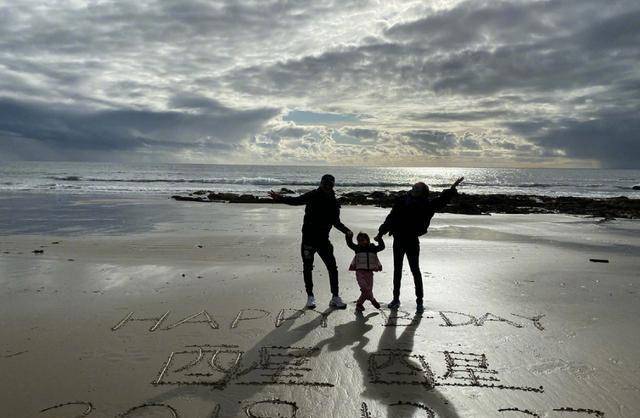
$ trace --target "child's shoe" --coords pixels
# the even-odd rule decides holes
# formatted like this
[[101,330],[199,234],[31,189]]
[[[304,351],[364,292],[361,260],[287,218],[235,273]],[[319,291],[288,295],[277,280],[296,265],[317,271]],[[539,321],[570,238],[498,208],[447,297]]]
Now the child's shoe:
[[365,309],[363,305],[361,304],[356,304],[355,310],[358,312],[363,312]]

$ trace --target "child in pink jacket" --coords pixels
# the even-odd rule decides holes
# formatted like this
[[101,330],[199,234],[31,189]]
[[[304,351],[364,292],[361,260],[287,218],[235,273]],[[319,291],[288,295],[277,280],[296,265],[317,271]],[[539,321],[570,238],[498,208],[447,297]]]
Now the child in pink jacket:
[[361,232],[357,234],[357,244],[352,243],[353,234],[349,234],[345,235],[347,245],[356,253],[350,265],[349,270],[356,272],[356,278],[360,288],[361,294],[356,304],[356,311],[360,312],[364,311],[363,303],[368,299],[376,309],[381,307],[373,295],[373,275],[374,271],[382,271],[382,266],[376,254],[385,249],[384,241],[380,238],[376,240],[380,245],[371,244],[369,236],[365,233]]

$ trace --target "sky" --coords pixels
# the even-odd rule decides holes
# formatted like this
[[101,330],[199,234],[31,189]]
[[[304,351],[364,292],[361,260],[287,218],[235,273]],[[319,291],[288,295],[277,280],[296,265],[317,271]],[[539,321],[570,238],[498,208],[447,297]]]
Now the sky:
[[269,164],[386,165],[397,166],[570,167],[640,168],[640,2],[636,0],[540,0],[399,1],[381,0],[298,1],[266,0],[236,1],[188,0],[84,1],[0,0],[0,160],[122,161]]

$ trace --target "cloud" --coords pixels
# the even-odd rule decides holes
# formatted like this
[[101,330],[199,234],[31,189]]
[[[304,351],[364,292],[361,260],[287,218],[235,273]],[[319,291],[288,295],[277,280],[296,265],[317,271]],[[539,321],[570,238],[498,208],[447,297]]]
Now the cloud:
[[375,129],[356,127],[354,128],[350,127],[346,127],[341,130],[344,134],[354,137],[362,139],[375,139],[380,136],[380,132]]
[[160,111],[133,109],[103,110],[87,110],[75,107],[49,103],[30,103],[0,98],[0,146],[9,150],[20,147],[22,143],[37,144],[50,156],[73,157],[77,155],[85,157],[93,153],[97,156],[102,152],[155,152],[161,158],[172,152],[193,148],[200,151],[224,152],[233,150],[242,141],[258,131],[271,119],[280,112],[276,109],[264,108],[245,110],[234,110],[213,101],[207,103],[216,105],[212,108],[208,106],[203,113],[191,113],[176,111]]
[[423,121],[437,121],[441,122],[452,121],[476,121],[480,120],[482,121],[490,119],[502,119],[513,114],[513,112],[502,110],[477,110],[473,111],[463,111],[441,112],[409,113],[403,116],[410,120]]
[[404,135],[411,140],[412,145],[416,147],[425,153],[433,155],[444,155],[449,150],[455,147],[458,143],[458,139],[452,133],[446,132],[427,130],[417,130],[413,131],[404,132]]
[[360,0],[320,2],[167,0],[46,3],[19,0],[0,6],[0,147],[5,158],[124,159],[143,154],[150,159],[261,162],[350,162],[384,164],[529,164],[640,166],[633,158],[638,130],[632,116],[640,111],[640,3],[634,0],[616,0],[603,7],[601,0],[498,0],[379,2]]
[[536,144],[553,153],[559,153],[570,158],[589,159],[598,160],[606,167],[636,168],[640,159],[640,120],[636,112],[632,114],[626,114],[600,115],[600,117],[585,120],[573,119],[566,119],[530,122],[515,122],[508,125],[513,131],[524,134]]
[[313,92],[328,93],[360,91],[373,82],[386,93],[392,89],[383,87],[383,81],[399,93],[427,90],[438,93],[482,95],[509,90],[530,90],[541,92],[610,84],[611,77],[638,76],[637,68],[640,52],[635,46],[640,40],[640,29],[634,24],[640,16],[640,6],[628,0],[603,13],[600,2],[579,1],[496,2],[467,1],[452,9],[410,22],[397,24],[385,31],[384,35],[363,44],[326,51],[320,54],[279,62],[270,66],[252,66],[230,75],[230,81],[235,88],[258,94],[290,95],[297,96]]
[[194,94],[176,94],[171,97],[169,103],[169,108],[180,109],[192,109],[211,112],[224,113],[231,112],[232,110],[224,106],[217,100],[203,96]]

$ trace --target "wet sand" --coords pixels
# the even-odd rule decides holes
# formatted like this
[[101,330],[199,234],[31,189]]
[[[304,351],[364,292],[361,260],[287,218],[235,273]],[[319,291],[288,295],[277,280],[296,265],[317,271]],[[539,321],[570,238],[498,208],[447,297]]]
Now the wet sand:
[[[176,217],[133,232],[36,232],[0,236],[0,354],[2,417],[45,417],[76,416],[86,410],[89,417],[140,416],[221,417],[271,416],[324,417],[423,417],[427,408],[442,417],[505,417],[528,416],[513,409],[550,417],[577,416],[640,417],[640,338],[638,331],[640,308],[640,223],[623,219],[599,224],[596,219],[555,215],[437,216],[422,243],[421,263],[428,311],[415,317],[412,280],[406,266],[399,314],[368,307],[362,316],[354,315],[354,302],[359,294],[353,273],[346,271],[351,256],[339,232],[331,232],[340,271],[341,294],[350,305],[343,311],[328,311],[329,288],[326,271],[319,259],[315,264],[317,311],[299,311],[305,300],[299,256],[301,209],[281,206],[163,202]],[[387,212],[384,208],[343,208],[343,222],[355,230],[373,233]],[[391,295],[392,239],[387,240],[388,249],[380,255],[385,271],[376,274],[374,292],[379,300],[388,301]],[[590,263],[589,258],[604,259],[609,263]],[[584,414],[560,412],[564,407]]]

